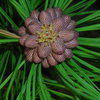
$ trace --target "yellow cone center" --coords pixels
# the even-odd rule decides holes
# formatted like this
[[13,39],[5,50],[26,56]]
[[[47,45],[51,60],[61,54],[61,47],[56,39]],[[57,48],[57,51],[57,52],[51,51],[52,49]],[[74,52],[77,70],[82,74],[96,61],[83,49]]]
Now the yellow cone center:
[[37,32],[37,33],[39,36],[39,38],[37,40],[38,42],[43,43],[46,45],[48,45],[54,42],[56,39],[58,35],[54,30],[52,26],[50,25],[44,25],[40,28],[42,29],[41,32]]

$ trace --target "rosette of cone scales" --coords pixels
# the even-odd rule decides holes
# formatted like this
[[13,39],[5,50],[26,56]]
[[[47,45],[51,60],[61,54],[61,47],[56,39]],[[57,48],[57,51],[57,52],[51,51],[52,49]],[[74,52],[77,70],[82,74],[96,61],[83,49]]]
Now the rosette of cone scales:
[[62,12],[60,8],[49,8],[45,11],[41,11],[41,12],[35,10],[31,13],[30,17],[28,17],[25,21],[25,26],[20,27],[18,31],[18,33],[21,37],[20,40],[20,44],[25,47],[25,52],[24,52],[26,56],[27,61],[32,62],[38,63],[42,63],[43,67],[45,68],[49,68],[49,67],[57,65],[58,63],[70,58],[73,56],[72,51],[72,49],[76,47],[78,45],[78,41],[77,40],[78,34],[74,29],[76,25],[75,26],[75,21],[70,19],[70,17],[66,15],[62,15]]

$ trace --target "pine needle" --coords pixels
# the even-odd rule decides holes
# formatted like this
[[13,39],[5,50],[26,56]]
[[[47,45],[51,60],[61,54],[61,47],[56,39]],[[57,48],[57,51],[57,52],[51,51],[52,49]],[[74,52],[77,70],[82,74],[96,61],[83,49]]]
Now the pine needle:
[[0,35],[3,35],[7,37],[19,39],[21,37],[17,35],[8,31],[1,29],[0,30]]

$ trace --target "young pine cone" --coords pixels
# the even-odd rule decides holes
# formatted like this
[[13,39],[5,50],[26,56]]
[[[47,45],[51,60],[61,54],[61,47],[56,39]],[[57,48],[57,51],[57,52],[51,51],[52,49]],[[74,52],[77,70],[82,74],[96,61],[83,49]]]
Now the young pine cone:
[[66,15],[62,15],[62,12],[60,8],[49,8],[45,11],[40,11],[42,12],[36,11],[36,10],[31,13],[30,17],[25,20],[25,26],[20,27],[18,31],[18,33],[21,37],[20,40],[20,44],[25,47],[25,53],[27,61],[38,63],[42,63],[43,67],[45,68],[49,68],[50,66],[54,66],[58,64],[60,62],[64,61],[64,60],[72,57],[73,56],[72,52],[72,48],[74,48],[78,45],[77,36],[78,38],[78,33],[74,31],[75,26],[75,21],[71,20],[71,18],[70,17]]

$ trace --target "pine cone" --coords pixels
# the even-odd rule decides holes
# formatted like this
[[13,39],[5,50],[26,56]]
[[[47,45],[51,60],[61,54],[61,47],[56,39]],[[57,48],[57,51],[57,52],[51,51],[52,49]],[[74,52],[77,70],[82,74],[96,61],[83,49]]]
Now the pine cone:
[[70,17],[66,15],[62,15],[62,12],[60,8],[49,8],[45,11],[41,11],[41,12],[36,11],[36,10],[31,13],[30,17],[25,20],[25,26],[20,27],[18,31],[18,33],[21,37],[20,40],[20,44],[23,46],[25,46],[25,53],[27,61],[38,63],[42,63],[43,67],[45,68],[49,68],[50,66],[54,66],[58,64],[60,62],[64,61],[65,59],[72,58],[73,54],[72,53],[72,48],[74,48],[78,45],[77,36],[78,38],[78,33],[74,31],[75,26],[75,21],[71,20],[71,18]]

